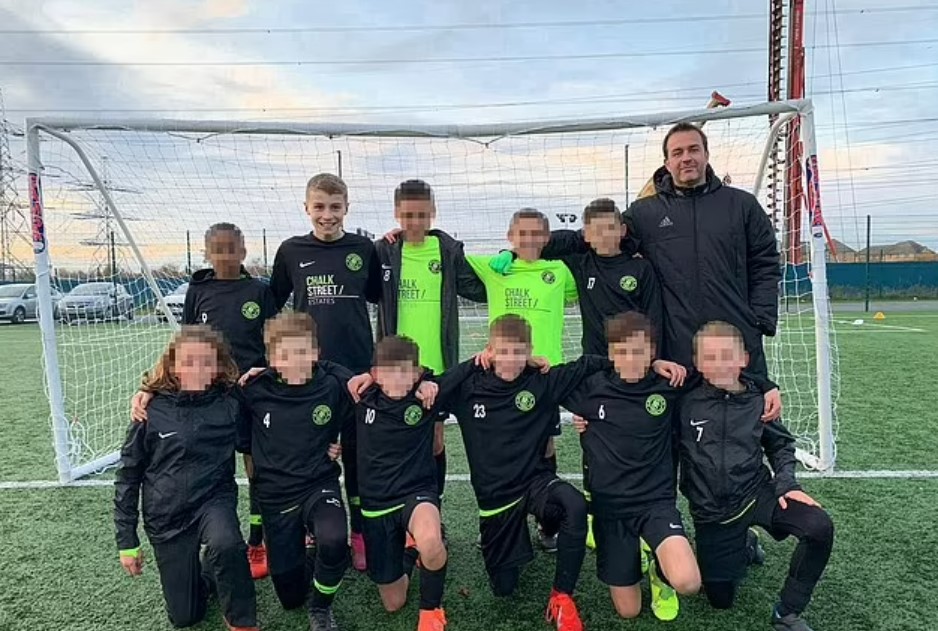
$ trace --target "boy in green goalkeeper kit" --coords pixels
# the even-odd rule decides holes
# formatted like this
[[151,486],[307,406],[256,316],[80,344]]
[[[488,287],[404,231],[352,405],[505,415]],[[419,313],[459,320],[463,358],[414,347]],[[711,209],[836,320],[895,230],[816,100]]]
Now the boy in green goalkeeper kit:
[[[516,212],[511,219],[507,237],[517,257],[510,275],[504,275],[492,268],[492,261],[499,256],[468,256],[467,261],[485,285],[488,305],[489,323],[506,314],[519,315],[529,322],[532,330],[533,355],[547,357],[552,366],[564,362],[562,343],[566,306],[576,303],[578,295],[575,280],[564,262],[542,260],[541,253],[550,236],[549,222],[546,216],[538,210],[525,208]],[[560,413],[558,407],[554,431],[544,454],[551,470],[556,473],[556,453],[552,436],[560,435]],[[539,526],[541,544],[547,551],[556,551],[557,532],[548,532]]]

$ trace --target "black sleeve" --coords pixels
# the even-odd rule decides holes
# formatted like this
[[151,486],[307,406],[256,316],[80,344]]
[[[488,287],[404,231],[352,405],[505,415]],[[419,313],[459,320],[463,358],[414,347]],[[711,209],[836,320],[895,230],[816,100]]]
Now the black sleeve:
[[137,548],[140,544],[137,532],[140,488],[149,459],[145,443],[147,424],[132,422],[121,450],[119,467],[116,472],[114,510],[117,546],[119,550],[128,550]]
[[453,405],[460,393],[462,384],[475,372],[483,370],[475,364],[475,358],[473,357],[444,372],[440,375],[436,376],[431,379],[439,385],[439,391],[437,394],[434,407],[443,410],[449,410]]
[[266,284],[262,295],[262,302],[261,306],[262,310],[261,316],[264,321],[272,318],[277,315],[278,311],[277,303],[273,293],[269,285]]
[[667,357],[666,351],[663,347],[664,339],[663,332],[664,316],[661,287],[653,267],[649,264],[645,268],[643,287],[640,297],[641,310],[652,322],[655,337],[656,357],[660,358]]
[[333,375],[338,379],[346,384],[347,384],[350,379],[356,376],[351,370],[340,364],[325,360],[321,360],[317,362],[317,367],[327,374]]
[[197,317],[195,310],[195,298],[196,290],[190,285],[190,286],[186,293],[184,301],[182,323],[184,325],[198,324]]
[[640,232],[637,228],[637,223],[635,220],[635,207],[639,200],[636,200],[625,210],[622,216],[623,222],[627,228],[627,234],[626,241],[630,242],[630,247],[637,253],[644,255],[642,244],[642,237]]
[[252,413],[247,394],[243,389],[236,387],[233,391],[238,404],[238,413],[236,423],[236,451],[243,454],[252,454]]
[[573,255],[588,252],[590,247],[585,240],[581,231],[565,229],[563,230],[555,230],[550,233],[549,241],[542,251],[541,258],[552,260],[558,260]]
[[380,261],[375,246],[373,242],[369,242],[368,246],[370,249],[368,256],[369,264],[365,295],[367,301],[371,303],[376,304],[380,301],[382,293],[382,273]]
[[349,380],[356,376],[353,372],[344,366],[331,361],[321,360],[317,364],[317,369],[322,370],[324,374],[328,375],[335,379],[340,386],[341,392],[338,412],[338,417],[344,420],[342,424],[334,424],[335,433],[330,442],[337,442],[339,431],[343,426],[348,427],[347,423],[354,421],[356,412],[356,406],[349,391],[348,384]]
[[274,304],[276,311],[280,311],[286,303],[293,289],[292,282],[287,266],[286,257],[284,253],[284,244],[281,244],[276,253],[270,279],[270,287],[275,300]]
[[747,251],[747,267],[749,298],[749,304],[756,317],[756,325],[764,335],[775,336],[778,313],[778,295],[781,278],[780,259],[777,247],[777,242],[770,219],[756,199],[752,198],[747,211],[746,227]]
[[487,302],[487,295],[485,285],[466,260],[462,242],[458,242],[455,246],[455,252],[454,259],[456,266],[456,286],[458,296],[479,303],[483,303]]
[[748,379],[764,394],[772,390],[779,388],[778,384],[773,381],[763,374],[759,374],[758,372],[752,372],[748,369],[743,371],[742,376],[744,379]]
[[764,424],[761,442],[765,453],[774,474],[774,482],[776,495],[780,497],[789,491],[802,489],[795,479],[796,458],[795,453],[795,439],[787,429],[778,421]]
[[559,404],[567,398],[581,383],[587,377],[595,373],[603,371],[612,367],[611,361],[604,357],[593,355],[584,355],[574,362],[562,364],[551,368],[547,374],[548,382],[548,394],[555,403]]
[[591,380],[588,378],[584,379],[575,387],[559,402],[561,406],[573,414],[583,416],[587,416],[585,405],[592,389]]

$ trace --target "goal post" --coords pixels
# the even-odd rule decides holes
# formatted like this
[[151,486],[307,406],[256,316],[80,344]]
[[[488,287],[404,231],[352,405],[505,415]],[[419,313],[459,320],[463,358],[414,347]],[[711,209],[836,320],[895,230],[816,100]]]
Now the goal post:
[[[713,167],[724,181],[753,192],[767,209],[779,207],[766,197],[779,192],[763,184],[775,137],[797,118],[801,125],[810,223],[803,228],[811,237],[809,262],[785,261],[778,336],[766,340],[771,375],[781,386],[786,406],[785,419],[798,439],[799,458],[812,469],[831,470],[836,454],[836,348],[830,323],[812,108],[809,100],[595,119],[464,125],[437,125],[57,118],[27,119],[28,184],[32,216],[45,376],[59,479],[64,483],[115,464],[128,420],[129,401],[144,371],[153,365],[174,330],[184,284],[201,259],[201,235],[212,222],[234,222],[243,230],[248,252],[247,267],[252,274],[267,277],[277,245],[286,237],[310,231],[302,206],[306,180],[315,173],[340,171],[350,188],[350,212],[345,226],[378,236],[394,226],[392,192],[399,181],[421,177],[434,187],[438,208],[437,225],[464,242],[468,253],[489,254],[504,246],[509,217],[519,207],[534,206],[547,213],[553,228],[576,228],[581,209],[594,197],[612,197],[624,207],[628,190],[637,190],[662,162],[660,142],[668,127],[677,122],[707,122]],[[486,306],[461,304],[462,356],[479,349],[486,338]],[[563,339],[567,360],[579,355],[579,311],[571,309]],[[788,242],[787,223],[773,216],[780,242]]]

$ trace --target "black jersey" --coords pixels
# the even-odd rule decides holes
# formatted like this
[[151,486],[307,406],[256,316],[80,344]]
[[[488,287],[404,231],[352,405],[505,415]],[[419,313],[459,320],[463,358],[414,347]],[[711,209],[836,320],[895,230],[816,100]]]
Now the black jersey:
[[240,435],[250,437],[246,444],[239,445],[239,450],[251,454],[254,462],[254,486],[259,502],[275,508],[292,506],[319,485],[337,482],[340,472],[339,465],[328,457],[329,444],[337,442],[343,420],[351,413],[351,401],[347,391],[347,383],[352,374],[342,366],[326,362],[319,362],[312,379],[303,385],[291,385],[282,381],[273,370],[268,370],[249,383],[244,390],[247,408],[241,420],[243,429]]
[[208,324],[223,334],[231,349],[232,354],[241,372],[246,372],[250,367],[267,366],[263,331],[265,322],[279,311],[269,284],[251,276],[242,266],[241,275],[238,279],[224,280],[216,278],[213,268],[198,270],[192,275],[185,298],[183,312],[183,324]]
[[546,375],[529,366],[512,382],[504,381],[492,371],[481,371],[469,360],[440,376],[439,404],[454,413],[459,422],[469,464],[472,483],[480,510],[491,510],[505,506],[521,497],[532,480],[541,474],[549,473],[544,455],[549,438],[557,420],[558,406],[587,375],[610,367],[608,359],[596,356],[585,356],[574,362],[555,366]]
[[542,256],[562,260],[571,271],[576,282],[583,324],[582,343],[584,354],[606,355],[608,351],[605,329],[605,321],[614,315],[628,311],[639,311],[648,317],[655,329],[655,340],[659,356],[662,356],[661,329],[663,323],[662,302],[660,286],[652,264],[647,259],[635,258],[631,250],[609,257],[599,255],[589,247],[579,231],[559,230],[551,233],[551,239]]
[[363,509],[373,511],[382,510],[399,505],[407,498],[423,491],[433,494],[437,493],[436,464],[433,455],[434,427],[439,418],[438,412],[426,410],[416,396],[416,387],[403,399],[393,399],[384,394],[376,384],[366,391],[356,408],[359,478],[359,491]]
[[311,234],[292,237],[283,242],[276,253],[271,279],[271,286],[278,307],[282,307],[292,292],[295,311],[308,312],[318,324],[320,358],[343,365],[357,373],[367,371],[371,366],[374,342],[367,302],[377,302],[381,292],[380,266],[373,243],[363,236],[346,233],[338,240],[331,242],[321,241]]
[[572,412],[585,418],[589,423],[587,430],[579,437],[588,464],[586,485],[598,514],[611,517],[624,517],[642,513],[650,504],[674,501],[676,497],[672,451],[672,417],[680,391],[670,386],[667,379],[652,372],[636,383],[626,382],[613,370],[590,376],[561,404]]

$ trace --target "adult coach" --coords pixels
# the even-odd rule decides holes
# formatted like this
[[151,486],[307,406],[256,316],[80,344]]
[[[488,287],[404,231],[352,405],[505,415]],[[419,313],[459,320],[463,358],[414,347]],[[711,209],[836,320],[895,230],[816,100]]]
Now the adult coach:
[[638,252],[653,264],[661,282],[665,318],[663,328],[665,357],[687,366],[693,366],[693,337],[702,324],[715,319],[730,322],[742,332],[750,360],[747,372],[759,381],[765,395],[765,420],[779,418],[781,411],[781,397],[777,386],[769,380],[762,340],[763,335],[774,336],[777,324],[778,286],[781,276],[779,255],[771,222],[756,198],[749,193],[723,184],[709,165],[708,139],[701,129],[689,123],[679,123],[669,130],[663,142],[664,164],[654,173],[655,195],[634,201],[624,215],[630,233],[638,242]]

